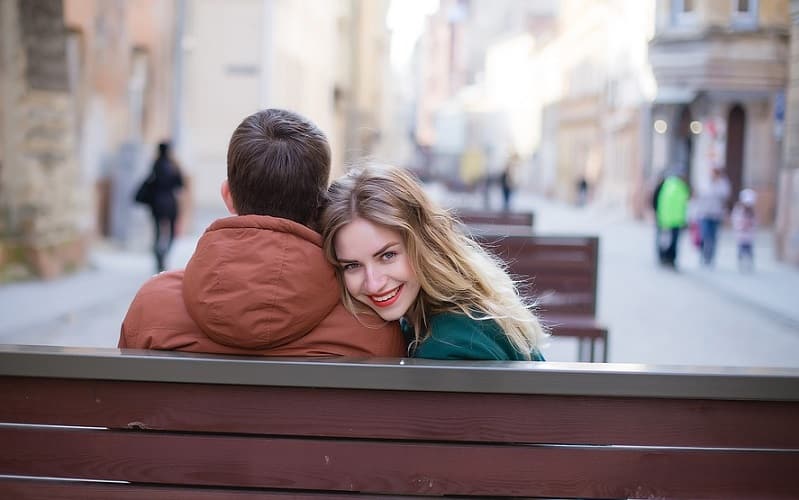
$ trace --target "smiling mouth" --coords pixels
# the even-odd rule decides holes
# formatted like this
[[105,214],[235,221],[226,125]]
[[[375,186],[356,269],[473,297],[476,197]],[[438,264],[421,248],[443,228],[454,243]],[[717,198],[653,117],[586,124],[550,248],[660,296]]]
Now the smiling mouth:
[[374,305],[378,307],[387,307],[391,305],[396,302],[400,295],[402,289],[404,285],[400,285],[400,286],[385,294],[380,296],[370,295],[369,298]]

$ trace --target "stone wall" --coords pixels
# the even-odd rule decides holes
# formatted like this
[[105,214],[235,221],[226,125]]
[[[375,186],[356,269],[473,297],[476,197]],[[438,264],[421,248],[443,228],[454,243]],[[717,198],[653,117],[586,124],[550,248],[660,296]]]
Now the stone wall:
[[0,280],[22,278],[32,275],[44,278],[50,278],[84,265],[86,253],[85,237],[78,228],[80,213],[73,100],[69,87],[66,63],[67,34],[63,21],[62,0],[10,0],[0,2],[0,31],[2,54],[0,65],[3,116],[2,139],[2,165],[0,179]]

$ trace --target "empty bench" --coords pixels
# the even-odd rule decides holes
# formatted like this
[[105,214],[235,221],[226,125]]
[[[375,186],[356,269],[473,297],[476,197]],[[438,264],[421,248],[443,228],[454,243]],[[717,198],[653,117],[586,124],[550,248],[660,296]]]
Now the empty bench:
[[578,338],[579,343],[579,360],[584,361],[596,361],[597,340],[601,343],[601,361],[607,361],[608,343],[608,330],[596,320],[599,240],[596,236],[499,236],[483,235],[477,238],[486,248],[495,253],[507,263],[510,274],[520,281],[520,292],[529,298],[538,302],[539,313],[553,335]]
[[472,233],[477,234],[511,235],[531,235],[533,231],[534,217],[533,212],[483,211],[464,209],[457,209],[454,213],[455,217],[461,221]]
[[303,499],[324,500],[447,497],[452,498],[794,498],[799,488],[799,425],[799,370],[666,367],[615,364],[445,361],[385,359],[365,361],[250,358],[147,351],[17,346],[1,346],[0,355],[0,498],[95,499]]

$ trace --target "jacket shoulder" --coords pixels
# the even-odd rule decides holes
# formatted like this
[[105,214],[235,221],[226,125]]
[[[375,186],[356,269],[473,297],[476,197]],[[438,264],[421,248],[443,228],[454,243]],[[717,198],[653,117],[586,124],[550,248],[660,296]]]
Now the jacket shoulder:
[[180,349],[187,341],[188,337],[202,335],[197,326],[191,319],[185,307],[182,296],[183,270],[161,273],[151,278],[140,288],[131,303],[121,325],[119,347],[147,349]]
[[406,343],[401,333],[399,323],[395,321],[387,322],[370,313],[355,315],[351,313],[339,302],[325,317],[321,322],[306,335],[295,342],[297,348],[302,350],[296,355],[330,355],[364,357],[402,357],[407,355]]
[[430,335],[419,345],[414,353],[414,357],[433,359],[501,360],[507,360],[512,359],[497,339],[503,333],[498,331],[495,322],[487,320],[483,321],[474,320],[463,314],[446,313],[436,315],[431,318]]

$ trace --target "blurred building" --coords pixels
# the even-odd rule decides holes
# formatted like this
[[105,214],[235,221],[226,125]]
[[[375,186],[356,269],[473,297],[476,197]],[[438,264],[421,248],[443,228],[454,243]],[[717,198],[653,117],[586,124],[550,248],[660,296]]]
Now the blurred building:
[[195,199],[183,200],[220,209],[219,187],[226,174],[226,149],[232,131],[245,116],[264,107],[283,107],[298,111],[316,122],[330,138],[334,156],[334,174],[342,172],[345,161],[374,153],[383,138],[388,38],[385,18],[389,0],[24,0],[2,0],[0,10],[0,280],[39,276],[50,277],[83,265],[89,245],[98,237],[109,237],[125,245],[137,219],[131,195],[149,168],[157,142],[171,139]]
[[183,81],[180,152],[195,179],[197,204],[219,204],[219,185],[225,177],[227,144],[233,131],[242,119],[258,109],[280,107],[299,112],[315,122],[327,135],[332,145],[334,175],[342,172],[347,161],[372,154],[382,138],[381,127],[388,58],[388,32],[385,19],[389,0],[298,1],[294,0],[195,0],[187,2],[183,43]]
[[540,92],[540,134],[536,142],[536,177],[532,186],[540,191],[567,201],[575,201],[578,195],[577,185],[582,178],[587,181],[591,198],[605,205],[635,207],[646,150],[646,136],[642,129],[642,122],[654,91],[654,83],[646,56],[647,44],[652,35],[654,13],[651,3],[632,0],[606,0],[602,1],[569,0],[561,2],[555,34],[536,49],[531,59],[532,73],[538,75],[536,91]]
[[692,189],[702,190],[709,180],[711,166],[724,166],[736,195],[745,186],[758,192],[757,210],[762,222],[771,223],[775,214],[778,172],[781,163],[783,128],[778,117],[786,86],[790,19],[787,0],[709,1],[657,0],[655,36],[650,45],[650,59],[658,87],[652,110],[651,125],[654,129],[650,172],[653,176],[672,165],[687,166]]
[[[511,150],[515,148],[511,128],[511,119],[501,105],[493,100],[488,86],[490,59],[494,61],[507,61],[500,55],[504,50],[492,50],[498,44],[505,44],[511,52],[521,45],[512,41],[516,37],[523,37],[531,31],[539,31],[542,19],[548,20],[555,9],[555,2],[529,2],[521,0],[499,0],[492,2],[469,0],[442,0],[436,13],[430,16],[418,46],[418,79],[415,130],[415,141],[420,153],[415,166],[426,176],[441,178],[454,187],[471,183],[477,178],[497,172]],[[462,159],[465,151],[471,155],[479,149],[481,156],[480,166],[464,169]],[[481,171],[476,176],[474,169]]]
[[145,158],[143,144],[153,144],[169,134],[171,122],[175,2],[152,0],[111,1],[97,0],[28,0],[0,2],[0,185],[0,281],[35,275],[48,278],[81,266],[95,236],[124,232],[130,210],[132,181]]
[[777,216],[775,225],[776,247],[778,257],[788,262],[799,265],[799,0],[790,0],[791,31],[790,50],[788,67],[790,72],[786,99],[776,102],[775,117],[775,126],[781,127],[784,133],[783,155],[778,177]]
[[429,150],[433,170],[446,175],[457,168],[446,163],[456,163],[455,156],[470,148],[482,148],[485,158],[484,172],[490,176],[497,173],[510,153],[520,153],[523,163],[516,180],[524,187],[570,200],[574,197],[577,179],[587,177],[595,197],[608,203],[635,204],[647,152],[647,136],[642,127],[655,88],[647,58],[647,45],[653,34],[654,4],[632,0],[566,0],[558,2],[493,2],[442,0],[439,12],[430,18],[428,29],[420,45],[422,53],[419,106],[416,131],[418,144]]

